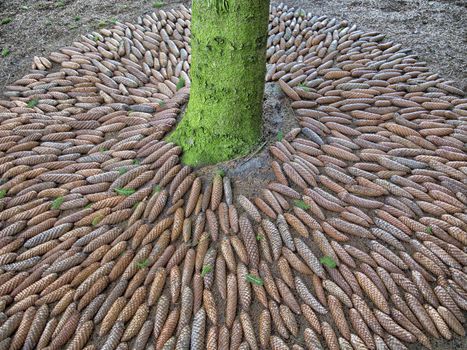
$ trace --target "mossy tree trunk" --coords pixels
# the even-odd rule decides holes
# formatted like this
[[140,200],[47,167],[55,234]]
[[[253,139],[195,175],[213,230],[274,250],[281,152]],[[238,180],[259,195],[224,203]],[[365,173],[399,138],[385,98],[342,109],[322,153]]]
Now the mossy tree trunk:
[[266,48],[269,5],[269,0],[192,0],[192,42],[191,87],[190,98],[186,112],[182,120],[168,139],[182,146],[184,152],[183,163],[191,165],[212,164],[246,154],[257,144],[261,135],[262,105],[266,64]]

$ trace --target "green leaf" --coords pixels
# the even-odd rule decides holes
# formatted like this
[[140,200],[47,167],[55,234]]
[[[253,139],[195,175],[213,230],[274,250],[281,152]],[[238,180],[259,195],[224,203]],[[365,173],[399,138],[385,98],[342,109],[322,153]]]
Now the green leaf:
[[129,170],[125,167],[120,168],[118,169],[119,175],[123,175],[124,174]]
[[297,86],[300,88],[305,91],[310,91],[311,89],[309,87],[302,83],[301,83]]
[[164,107],[166,104],[166,102],[162,100],[159,102],[159,105],[160,107]]
[[7,18],[3,18],[0,22],[0,25],[5,25],[11,22],[13,20],[9,17],[5,17]]
[[113,190],[115,190],[119,195],[128,196],[129,196],[135,193],[136,191],[135,189],[129,188],[117,188]]
[[142,269],[146,268],[149,264],[149,259],[144,259],[146,260],[138,261],[136,265],[138,269]]
[[282,141],[282,140],[284,136],[283,131],[279,131],[276,137],[278,141]]
[[264,240],[264,236],[263,236],[259,234],[256,236],[256,240],[259,241],[260,241]]
[[295,206],[300,208],[304,210],[306,210],[310,209],[310,205],[306,204],[303,200],[294,200],[294,204]]
[[38,105],[39,101],[37,98],[35,98],[31,100],[27,103],[27,106],[28,108],[32,108]]
[[84,209],[87,209],[92,207],[92,203],[87,204],[85,207],[84,205]]
[[117,19],[115,18],[113,18],[109,20],[110,23],[114,25],[117,23]]
[[1,56],[4,58],[10,54],[10,50],[9,49],[5,47],[6,48],[3,48],[1,52]]
[[74,19],[76,21],[80,21],[81,17],[79,16],[75,16]]
[[64,197],[62,196],[58,196],[60,197],[55,198],[53,202],[52,203],[51,208],[54,210],[58,210],[63,202],[64,202]]
[[261,278],[251,274],[247,274],[246,277],[246,281],[251,282],[249,283],[255,284],[261,286],[263,285],[263,280]]
[[0,189],[0,199],[4,198],[6,196],[7,192],[7,191],[6,189],[2,189],[1,191]]
[[201,273],[201,277],[204,277],[213,270],[213,267],[210,265],[207,265],[203,266]]
[[176,89],[177,91],[184,87],[186,83],[184,78],[180,78],[176,85]]
[[431,226],[427,226],[425,229],[425,232],[428,234],[432,234],[433,230],[432,232],[432,227]]
[[104,152],[108,151],[108,149],[104,147],[100,147],[99,150],[100,153],[104,153]]
[[104,20],[100,20],[98,23],[98,27],[101,28],[105,27],[107,24],[108,23]]
[[91,224],[93,225],[91,226],[96,226],[103,218],[102,216],[98,216],[94,217]]
[[153,4],[153,8],[161,8],[166,4],[162,1],[155,1]]
[[333,258],[329,256],[325,256],[321,258],[320,257],[320,262],[324,265],[330,268],[336,268],[337,264],[333,259]]
[[140,160],[138,159],[134,159],[132,163],[134,164],[132,165],[139,165],[140,164]]

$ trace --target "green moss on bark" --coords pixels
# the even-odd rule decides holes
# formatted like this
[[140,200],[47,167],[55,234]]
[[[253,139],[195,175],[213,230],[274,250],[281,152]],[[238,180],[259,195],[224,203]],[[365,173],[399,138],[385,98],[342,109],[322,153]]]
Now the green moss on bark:
[[[266,48],[269,2],[265,0],[194,0],[192,6],[192,36],[191,93],[186,113],[174,132],[167,138],[183,147],[183,160],[185,164],[193,165],[212,164],[247,154],[257,143],[261,135],[262,105],[266,64]],[[215,6],[220,1],[221,6]]]

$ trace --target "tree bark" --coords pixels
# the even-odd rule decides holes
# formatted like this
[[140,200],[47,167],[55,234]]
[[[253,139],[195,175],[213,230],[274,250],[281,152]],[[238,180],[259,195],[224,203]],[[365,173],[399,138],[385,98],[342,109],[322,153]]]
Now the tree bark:
[[174,132],[167,139],[183,147],[183,163],[191,165],[213,164],[247,154],[258,142],[261,136],[262,108],[266,62],[266,48],[269,7],[269,0],[192,0],[192,62],[190,71],[191,87],[190,97],[186,113]]

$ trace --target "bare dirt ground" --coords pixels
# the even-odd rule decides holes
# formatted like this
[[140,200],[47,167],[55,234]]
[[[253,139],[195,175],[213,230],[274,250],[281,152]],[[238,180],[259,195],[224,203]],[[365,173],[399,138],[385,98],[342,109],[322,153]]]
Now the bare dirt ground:
[[[291,0],[287,2],[290,6],[301,7],[317,15],[326,15],[340,19],[346,19],[365,30],[374,30],[387,34],[387,39],[400,43],[410,49],[435,72],[447,79],[456,81],[456,86],[467,90],[467,31],[465,24],[467,17],[467,2],[462,0],[439,0],[435,1],[421,0]],[[154,4],[162,1],[135,0],[121,1],[99,0],[0,0],[0,94],[6,85],[21,77],[28,71],[34,55],[44,56],[61,47],[69,45],[82,34],[88,33],[110,25],[116,20],[133,22],[139,15],[153,11]],[[268,104],[267,99],[265,111],[270,114],[272,126],[267,143],[273,142],[275,133],[280,130],[286,133],[294,125],[284,125],[289,114],[277,106]],[[244,167],[242,177],[248,174],[249,169],[255,171],[270,163],[266,160],[267,154],[261,152],[247,161],[242,160],[235,165]],[[457,338],[448,343],[438,340],[433,342],[433,349],[442,350],[467,349],[467,338]],[[246,185],[253,193],[259,182],[267,178],[269,173],[257,179],[248,180]],[[192,1],[181,1],[165,0],[162,8],[169,8],[181,3],[189,6]],[[417,344],[410,347],[411,350],[422,349]],[[283,120],[277,120],[277,114],[282,114]],[[271,89],[268,93],[277,97]]]
[[[302,7],[313,14],[324,15],[348,20],[365,30],[374,30],[386,33],[388,38],[409,48],[431,67],[433,72],[439,73],[442,77],[456,81],[459,88],[467,89],[467,29],[465,25],[467,17],[467,2],[463,0],[290,0],[285,2],[291,6]],[[124,21],[134,21],[138,15],[152,11],[155,4],[168,8],[180,3],[190,6],[191,1],[164,0],[166,1],[142,0],[114,1],[108,0],[3,0],[0,3],[0,54],[0,81],[0,93],[4,86],[25,74],[29,68],[34,55],[46,55],[57,48],[70,44],[81,34],[87,33],[109,25],[115,20]]]

